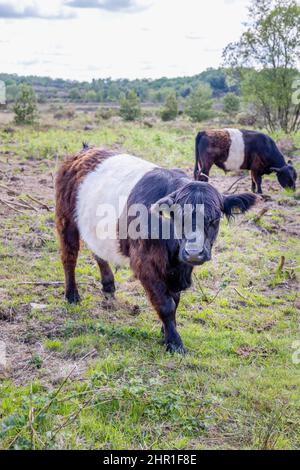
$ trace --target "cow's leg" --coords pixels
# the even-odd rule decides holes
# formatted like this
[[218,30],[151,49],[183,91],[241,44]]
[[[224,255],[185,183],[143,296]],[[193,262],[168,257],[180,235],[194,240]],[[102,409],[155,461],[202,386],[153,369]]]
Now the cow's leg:
[[251,188],[253,193],[257,192],[256,191],[256,174],[252,169],[251,172],[251,176],[252,184]]
[[252,185],[252,191],[255,192],[257,186],[257,190],[258,194],[262,194],[262,186],[261,188],[262,182],[262,177],[257,171],[253,170],[251,171]]
[[57,223],[58,234],[60,240],[61,254],[61,258],[64,270],[65,278],[65,296],[69,303],[77,303],[80,301],[80,297],[78,291],[75,278],[75,270],[79,249],[80,239],[78,230],[74,223],[69,221],[65,221],[64,224]]
[[[174,301],[176,306],[176,311],[178,306],[178,305],[180,301],[180,293],[170,293],[173,298]],[[161,330],[161,334],[164,338],[165,334],[165,330],[164,325],[162,325]],[[176,317],[175,319],[175,327],[176,325]]]
[[262,194],[263,193],[262,190],[262,177],[263,176],[259,175],[257,177],[257,190],[258,194]]
[[116,289],[115,290],[114,276],[110,267],[108,263],[96,255],[94,255],[94,257],[98,265],[100,270],[102,287],[104,293],[113,295]]
[[153,278],[149,277],[140,276],[140,279],[148,295],[153,306],[157,312],[163,324],[165,342],[167,351],[172,352],[186,353],[180,336],[176,328],[176,311],[179,300],[177,296],[175,301],[172,293],[169,292],[166,285],[163,281],[153,281]]

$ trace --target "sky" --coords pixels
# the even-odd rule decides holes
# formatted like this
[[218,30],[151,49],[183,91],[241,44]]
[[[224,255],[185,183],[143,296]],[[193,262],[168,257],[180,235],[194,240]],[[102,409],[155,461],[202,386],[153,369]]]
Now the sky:
[[0,0],[0,72],[45,76],[76,80],[90,80],[94,78],[150,78],[186,76],[197,74],[209,67],[217,67],[221,65],[223,48],[230,42],[238,39],[243,29],[243,24],[247,17],[248,0],[79,0]]

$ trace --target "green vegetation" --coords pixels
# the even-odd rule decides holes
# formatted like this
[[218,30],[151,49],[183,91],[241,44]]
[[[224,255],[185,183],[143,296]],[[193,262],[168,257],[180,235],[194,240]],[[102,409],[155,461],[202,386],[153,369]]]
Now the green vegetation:
[[212,110],[212,106],[213,102],[211,98],[212,98],[212,93],[211,88],[207,85],[199,85],[197,89],[191,93],[187,103],[186,113],[194,122],[198,122],[203,121],[208,119],[213,116]]
[[126,97],[125,96],[121,99],[120,106],[120,116],[126,121],[133,121],[140,117],[141,113],[140,99],[138,97],[134,90],[130,90],[132,91],[129,91]]
[[171,92],[168,96],[166,100],[165,105],[161,112],[161,117],[163,121],[168,121],[173,120],[177,117],[178,113],[178,104],[175,92]]
[[238,96],[233,93],[228,93],[224,98],[223,100],[224,112],[228,114],[228,115],[232,117],[236,115],[239,112],[240,108],[240,100]]
[[[72,119],[51,120],[53,115],[41,112],[39,129],[19,126],[8,133],[5,125],[0,127],[1,200],[10,201],[12,207],[0,205],[1,230],[0,235],[0,334],[7,344],[8,369],[0,370],[0,448],[22,449],[208,449],[294,449],[300,446],[299,421],[300,404],[299,389],[300,384],[299,365],[292,360],[299,334],[299,297],[297,293],[299,270],[299,242],[296,229],[299,219],[299,196],[280,190],[274,174],[264,178],[264,186],[270,201],[262,201],[244,218],[238,218],[229,225],[224,219],[211,262],[195,270],[192,288],[183,294],[178,313],[178,326],[189,353],[184,357],[166,354],[160,342],[160,324],[150,306],[141,285],[132,278],[130,270],[116,270],[117,294],[113,305],[102,296],[98,271],[90,253],[83,247],[80,254],[77,273],[82,302],[79,306],[68,306],[63,299],[63,278],[54,226],[53,176],[64,155],[77,151],[83,140],[98,146],[125,150],[164,166],[192,169],[194,138],[198,126],[183,118],[164,123],[157,119],[150,128],[141,122],[125,122],[118,118],[102,120],[100,126],[93,112],[77,112]],[[213,167],[212,183],[223,192],[238,178]],[[238,192],[250,189],[250,177],[238,182]],[[269,210],[261,219],[253,221],[266,203]],[[300,133],[292,137],[299,158]],[[12,202],[24,205],[25,200],[36,209],[12,206]],[[43,203],[49,210],[30,199],[28,195]],[[294,158],[296,169],[300,171],[299,160]],[[274,139],[280,139],[282,134],[273,134]],[[88,123],[93,129],[83,130]]]
[[15,122],[18,124],[33,124],[37,117],[37,108],[35,92],[31,86],[24,84],[22,84],[20,88],[20,92],[13,107],[15,115]]
[[224,51],[224,56],[227,64],[232,66],[234,75],[239,77],[244,98],[246,102],[255,106],[258,114],[262,116],[269,131],[273,132],[278,129],[282,129],[287,133],[294,132],[300,129],[300,100],[294,100],[294,81],[299,78],[298,66],[300,51],[300,6],[296,0],[256,0],[251,2],[249,9],[249,20],[245,31],[238,42],[229,44]]
[[[121,79],[117,80],[107,79],[94,79],[91,83],[85,82],[79,82],[60,79],[53,79],[46,77],[28,76],[24,77],[13,74],[8,74],[0,73],[0,80],[4,81],[11,92],[7,93],[9,101],[13,101],[15,97],[16,87],[20,84],[25,82],[33,86],[41,101],[58,99],[85,102],[90,100],[100,102],[118,102],[124,94],[126,95],[130,90],[134,90],[142,102],[164,103],[170,92],[175,91],[178,96],[184,99],[189,96],[192,90],[202,83],[209,84],[213,91],[214,97],[218,97],[230,90],[226,81],[226,71],[222,68],[217,69],[210,68],[205,71],[192,77],[162,78],[154,80],[148,79],[135,80]],[[230,91],[236,91],[236,86]],[[89,94],[90,90],[94,93]]]

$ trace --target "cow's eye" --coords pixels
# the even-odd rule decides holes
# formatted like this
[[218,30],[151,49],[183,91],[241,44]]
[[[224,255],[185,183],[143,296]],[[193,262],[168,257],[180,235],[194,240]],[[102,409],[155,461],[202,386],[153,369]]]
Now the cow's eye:
[[171,219],[171,215],[170,211],[166,210],[162,210],[161,213],[162,216],[166,219]]

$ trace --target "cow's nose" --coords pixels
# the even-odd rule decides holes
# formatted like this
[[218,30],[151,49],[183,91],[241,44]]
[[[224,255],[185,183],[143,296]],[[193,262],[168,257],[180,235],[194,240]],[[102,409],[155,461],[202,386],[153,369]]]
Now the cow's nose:
[[182,253],[183,262],[184,261],[193,265],[199,265],[203,264],[211,259],[211,256],[206,251],[202,251],[200,252],[197,250],[188,250],[184,249]]

